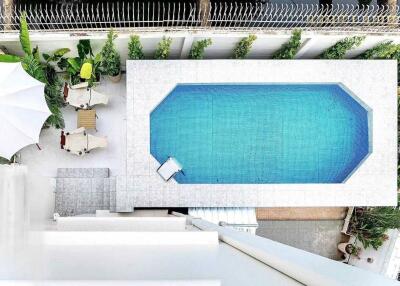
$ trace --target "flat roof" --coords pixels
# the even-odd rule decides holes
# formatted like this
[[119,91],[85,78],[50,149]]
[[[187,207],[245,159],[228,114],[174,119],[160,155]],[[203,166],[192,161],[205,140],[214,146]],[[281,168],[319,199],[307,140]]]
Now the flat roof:
[[[390,60],[251,60],[161,60],[127,61],[127,130],[126,171],[125,176],[118,177],[117,190],[117,206],[118,198],[122,202],[128,200],[136,207],[202,207],[321,206],[395,205],[397,201],[396,195],[397,189],[397,62]],[[178,83],[340,83],[370,108],[370,135],[372,146],[372,152],[344,183],[336,184],[179,184],[173,180],[165,182],[156,171],[160,164],[150,153],[150,113],[169,93]]]

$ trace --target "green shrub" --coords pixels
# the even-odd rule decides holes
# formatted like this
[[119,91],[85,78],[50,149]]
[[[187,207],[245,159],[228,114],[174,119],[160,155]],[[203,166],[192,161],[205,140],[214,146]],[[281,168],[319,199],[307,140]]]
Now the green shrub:
[[81,68],[84,63],[90,63],[92,66],[92,77],[88,81],[90,87],[93,86],[96,81],[100,78],[101,70],[101,53],[94,55],[92,49],[90,40],[84,39],[86,40],[79,40],[77,47],[78,53],[78,57],[70,58],[67,59],[67,71],[70,77],[70,82],[72,85],[77,84],[81,82],[80,74]]
[[119,74],[121,69],[120,56],[118,52],[115,47],[114,40],[117,38],[117,34],[111,29],[108,34],[106,42],[101,51],[101,63],[102,73],[109,76],[116,76]]
[[128,45],[128,56],[130,60],[137,60],[144,59],[144,56],[142,44],[141,44],[139,36],[135,35],[134,35],[130,37],[130,41]]
[[347,37],[339,41],[332,46],[325,50],[319,57],[319,58],[324,59],[343,59],[347,52],[361,45],[361,44],[365,38],[364,36],[356,36],[352,37]]
[[301,30],[297,29],[293,30],[292,35],[288,42],[283,45],[278,51],[274,53],[273,58],[274,59],[294,59],[294,58],[300,47],[301,43]]
[[387,238],[386,232],[390,229],[400,229],[400,211],[399,206],[395,207],[372,207],[356,208],[350,222],[350,233],[358,238],[363,245],[364,248],[372,247],[376,250],[380,247]]
[[156,59],[167,59],[169,56],[170,52],[170,48],[172,41],[172,39],[168,37],[168,38],[163,37],[163,38],[158,44],[154,57]]
[[252,45],[257,38],[256,35],[249,35],[248,37],[241,39],[237,45],[236,46],[233,52],[233,58],[236,59],[243,59],[247,56],[251,49]]
[[212,40],[209,38],[207,39],[205,39],[195,42],[192,46],[191,50],[189,54],[189,58],[192,59],[203,59],[205,49],[212,44]]
[[362,59],[390,59],[395,58],[396,54],[400,49],[400,45],[399,44],[395,44],[391,41],[387,41],[382,43],[381,43],[374,47],[367,50],[358,56],[357,58]]

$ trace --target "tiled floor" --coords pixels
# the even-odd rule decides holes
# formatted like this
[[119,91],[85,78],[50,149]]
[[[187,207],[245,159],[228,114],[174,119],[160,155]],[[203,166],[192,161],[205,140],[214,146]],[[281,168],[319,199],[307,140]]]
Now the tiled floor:
[[[107,136],[108,140],[108,146],[104,149],[97,149],[82,157],[75,156],[60,149],[60,131],[52,128],[43,130],[40,139],[40,146],[42,150],[40,152],[35,145],[28,146],[20,152],[22,163],[28,166],[28,175],[27,182],[31,213],[31,221],[35,223],[51,218],[54,210],[54,198],[55,180],[57,168],[99,168],[103,167],[110,168],[110,176],[115,176],[124,174],[125,170],[125,153],[126,131],[125,127],[126,91],[126,87],[125,76],[120,83],[114,84],[105,79],[101,83],[97,90],[106,93],[111,97],[108,106],[97,106],[96,109],[98,117],[97,122],[97,134],[93,129],[89,132],[101,136]],[[77,128],[77,112],[71,107],[67,107],[62,110],[66,125],[65,130],[72,130]]]

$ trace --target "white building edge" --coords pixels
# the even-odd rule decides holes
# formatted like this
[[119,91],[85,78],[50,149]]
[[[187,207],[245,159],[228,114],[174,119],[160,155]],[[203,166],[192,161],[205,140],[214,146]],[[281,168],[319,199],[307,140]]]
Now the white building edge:
[[202,219],[174,213],[166,216],[128,217],[111,216],[95,217],[72,217],[58,218],[44,226],[32,228],[28,223],[28,206],[24,203],[30,192],[23,181],[27,169],[22,166],[2,166],[0,171],[0,247],[0,285],[256,285],[398,285],[398,283],[382,276],[263,238],[214,224]]

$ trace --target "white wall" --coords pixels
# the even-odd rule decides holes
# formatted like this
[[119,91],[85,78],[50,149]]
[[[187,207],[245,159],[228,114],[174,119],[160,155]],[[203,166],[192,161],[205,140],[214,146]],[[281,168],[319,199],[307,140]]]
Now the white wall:
[[[139,33],[144,49],[145,56],[150,59],[152,58],[157,45],[164,35],[173,38],[170,57],[172,59],[186,58],[189,52],[192,42],[206,38],[211,38],[213,43],[205,52],[205,59],[224,59],[232,57],[232,50],[240,39],[248,35],[243,33],[234,33],[206,32],[167,32],[163,33],[155,32],[147,32]],[[96,53],[100,50],[106,38],[106,33],[95,32],[82,35],[77,35],[65,33],[43,33],[31,32],[31,39],[34,45],[38,45],[41,52],[50,53],[59,48],[70,48],[72,52],[68,56],[76,56],[76,45],[79,39],[84,38],[92,39],[92,45]],[[302,58],[306,59],[315,57],[322,53],[325,49],[344,37],[358,35],[349,33],[340,35],[315,32],[303,32],[302,43],[303,45],[298,54],[298,58]],[[261,32],[255,33],[258,38],[254,43],[248,58],[255,59],[262,59],[271,58],[272,54],[282,46],[290,37],[290,32],[285,31],[280,33],[276,32]],[[400,43],[400,35],[372,35],[368,36],[361,46],[348,53],[347,58],[353,57],[383,41],[392,40],[397,43]],[[4,46],[12,53],[22,54],[17,34],[0,34],[0,46]],[[124,64],[128,54],[128,43],[130,34],[125,32],[120,34],[116,42],[117,47],[120,52],[122,61]]]

